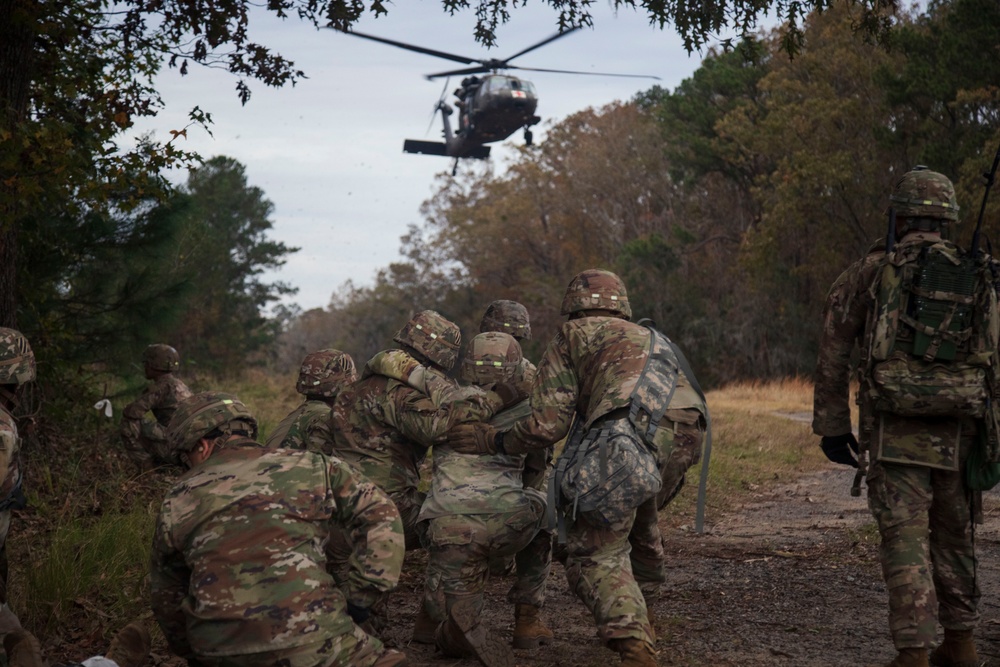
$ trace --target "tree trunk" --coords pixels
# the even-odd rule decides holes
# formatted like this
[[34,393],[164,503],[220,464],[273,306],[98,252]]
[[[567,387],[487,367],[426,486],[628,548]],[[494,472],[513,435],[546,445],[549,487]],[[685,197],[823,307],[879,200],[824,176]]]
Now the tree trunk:
[[21,152],[19,146],[29,108],[29,91],[33,61],[35,32],[42,6],[35,0],[0,0],[0,326],[17,327],[17,233],[20,219],[26,214],[24,199],[21,195],[20,175]]

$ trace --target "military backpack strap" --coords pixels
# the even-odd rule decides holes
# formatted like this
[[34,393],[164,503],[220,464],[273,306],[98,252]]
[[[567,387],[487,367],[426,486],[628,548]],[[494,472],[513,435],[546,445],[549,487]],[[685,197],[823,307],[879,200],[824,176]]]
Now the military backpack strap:
[[[644,367],[630,396],[629,420],[637,429],[640,410],[647,413],[649,418],[645,433],[641,434],[643,441],[650,445],[653,441],[658,426],[670,404],[678,383],[680,369],[676,353],[676,349],[668,338],[654,328],[650,320],[640,320],[639,324],[644,326],[650,331],[650,347]],[[657,368],[670,370],[659,375],[657,381],[653,381],[650,371],[655,361]]]
[[[562,495],[561,490],[568,466],[579,453],[579,448],[582,441],[582,421],[577,415],[567,437],[565,446],[552,473],[549,477],[547,493],[547,506],[546,510],[548,530],[557,529],[559,544],[565,544],[567,537],[567,530],[564,512],[561,507],[562,503]],[[574,517],[576,507],[574,502]]]

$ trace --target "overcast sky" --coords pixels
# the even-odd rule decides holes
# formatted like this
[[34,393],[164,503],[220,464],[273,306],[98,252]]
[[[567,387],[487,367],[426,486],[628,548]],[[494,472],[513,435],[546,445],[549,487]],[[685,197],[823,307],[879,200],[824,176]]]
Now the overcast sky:
[[[271,89],[252,81],[253,98],[241,107],[235,92],[236,78],[224,72],[194,67],[184,78],[175,70],[165,70],[158,83],[167,107],[153,122],[144,122],[139,129],[166,138],[170,130],[184,127],[188,111],[196,104],[213,115],[212,136],[192,127],[183,146],[207,157],[226,154],[245,164],[250,184],[260,187],[275,207],[273,238],[301,248],[272,279],[280,279],[300,289],[290,300],[305,309],[326,306],[339,286],[349,279],[358,284],[370,284],[376,271],[398,258],[399,238],[411,223],[421,223],[419,205],[431,196],[436,175],[451,169],[451,159],[401,153],[404,138],[436,140],[440,137],[440,121],[427,129],[444,81],[426,81],[422,75],[463,66],[453,62],[326,30],[316,30],[296,19],[278,20],[260,12],[251,28],[251,39],[275,48],[309,76],[293,88]],[[662,81],[528,72],[520,73],[536,85],[543,122],[534,130],[536,143],[543,138],[546,126],[580,110],[626,99],[656,83],[672,90],[698,67],[700,55],[688,56],[673,30],[651,27],[644,15],[625,9],[615,15],[606,5],[594,4],[594,28],[585,28],[515,60],[515,64],[532,67],[656,75]],[[379,19],[366,16],[355,28],[359,31],[469,57],[507,57],[557,32],[556,12],[538,3],[512,10],[512,21],[498,29],[498,46],[490,52],[473,41],[474,13],[447,15],[436,0],[402,0]],[[512,151],[494,144],[492,159],[500,169]],[[523,143],[520,131],[507,141]],[[449,96],[460,78],[450,79]]]

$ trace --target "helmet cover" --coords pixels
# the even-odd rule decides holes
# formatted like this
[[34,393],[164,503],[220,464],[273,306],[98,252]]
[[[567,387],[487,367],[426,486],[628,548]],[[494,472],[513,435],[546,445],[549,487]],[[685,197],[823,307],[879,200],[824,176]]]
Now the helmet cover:
[[477,335],[471,340],[461,367],[461,379],[466,382],[478,385],[487,385],[511,380],[522,361],[522,352],[519,344],[513,336],[500,332],[485,332]]
[[145,366],[150,369],[165,372],[175,372],[179,367],[179,356],[177,351],[171,346],[164,344],[151,344],[144,350],[142,358]]
[[432,363],[446,370],[451,370],[456,363],[461,342],[461,332],[458,326],[432,310],[424,310],[413,316],[393,338],[395,342],[412,347],[427,358]]
[[956,201],[954,187],[950,179],[942,174],[930,170],[923,166],[917,166],[913,170],[906,172],[896,184],[889,198],[897,216],[910,217],[935,218],[947,221],[957,221],[959,217],[959,208]]
[[0,327],[0,384],[14,384],[19,385],[35,380],[36,374],[35,359],[31,348],[25,336],[15,329]]
[[353,383],[357,378],[357,372],[353,360],[349,354],[335,349],[324,349],[306,355],[302,362],[296,386],[296,391],[303,395],[333,398],[347,385]]
[[196,394],[182,401],[167,426],[167,437],[169,450],[177,457],[184,452],[191,451],[203,437],[217,429],[226,434],[238,430],[244,430],[250,433],[250,437],[255,438],[257,434],[257,422],[243,402],[234,395],[222,392],[210,391]]
[[480,332],[501,332],[509,334],[519,341],[532,339],[528,311],[523,305],[515,301],[507,300],[495,300],[488,306],[480,325]]
[[562,303],[561,314],[567,315],[586,310],[604,310],[617,313],[626,319],[631,319],[631,311],[624,283],[615,273],[601,269],[588,269],[575,276],[568,286]]

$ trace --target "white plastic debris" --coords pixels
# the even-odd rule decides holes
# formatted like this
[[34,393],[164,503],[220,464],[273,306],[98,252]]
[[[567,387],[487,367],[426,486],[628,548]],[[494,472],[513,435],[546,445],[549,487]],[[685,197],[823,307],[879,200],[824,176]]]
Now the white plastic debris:
[[102,399],[93,406],[95,410],[102,411],[105,417],[110,419],[113,415],[113,409],[110,400],[106,399]]

